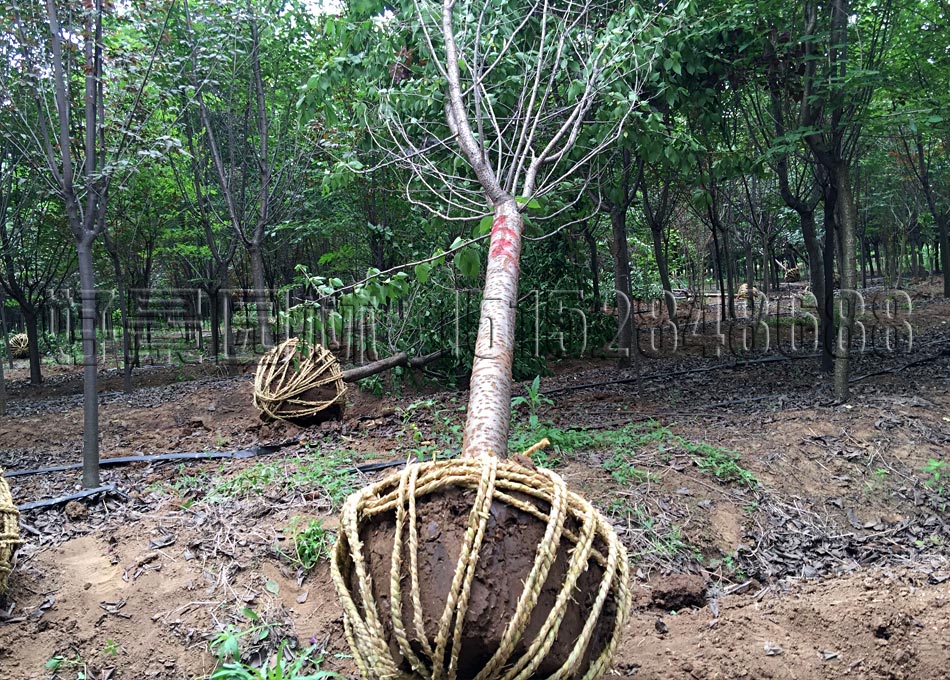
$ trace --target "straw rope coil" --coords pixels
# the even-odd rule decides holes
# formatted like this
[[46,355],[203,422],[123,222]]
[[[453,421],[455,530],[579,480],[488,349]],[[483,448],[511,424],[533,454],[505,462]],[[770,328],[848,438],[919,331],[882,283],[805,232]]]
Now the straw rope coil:
[[12,570],[13,562],[13,557],[17,549],[23,542],[20,538],[18,521],[19,513],[13,502],[9,487],[5,479],[0,475],[0,594],[6,590],[7,578]]
[[[330,351],[318,344],[307,347],[297,338],[291,338],[272,349],[262,357],[255,376],[254,391],[254,405],[271,418],[289,420],[312,417],[335,404],[343,405],[343,398],[346,390],[339,363]],[[330,398],[313,399],[319,388],[327,388],[326,393]]]
[[[550,678],[559,680],[580,677],[589,680],[597,679],[607,671],[628,612],[630,597],[626,552],[609,523],[588,501],[568,490],[563,480],[551,470],[532,470],[517,463],[489,457],[415,464],[351,496],[343,507],[339,538],[334,549],[331,572],[344,609],[344,623],[348,641],[362,675],[371,680],[397,679],[452,680],[458,677],[460,643],[478,558],[493,503],[508,504],[547,524],[514,613],[490,661],[477,673],[476,680],[523,680],[532,676],[553,645],[578,580],[593,561],[604,571],[581,632],[564,664]],[[438,632],[431,641],[425,636],[420,593],[416,500],[449,487],[476,490],[474,501],[445,606],[438,621]],[[386,639],[360,537],[360,527],[380,516],[396,514],[389,590],[392,631],[402,658],[412,666],[413,673],[404,671]],[[532,640],[526,640],[521,657],[512,657],[525,634],[549,572],[559,552],[568,556],[567,573],[544,624]],[[606,602],[611,598],[615,606],[614,625],[602,650],[579,677],[586,652]],[[403,602],[407,597],[412,605],[412,631],[403,620]],[[353,593],[346,576],[356,576]],[[404,561],[408,560],[408,579]],[[402,590],[408,580],[408,592]]]
[[27,334],[23,333],[19,333],[9,337],[9,344],[11,353],[14,358],[25,358],[29,356],[29,342]]

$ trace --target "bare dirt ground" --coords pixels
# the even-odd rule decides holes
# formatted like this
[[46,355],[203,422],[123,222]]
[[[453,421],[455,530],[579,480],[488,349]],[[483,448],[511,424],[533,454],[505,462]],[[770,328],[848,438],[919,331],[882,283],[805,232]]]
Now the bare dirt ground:
[[[555,443],[542,457],[609,517],[630,549],[637,601],[612,673],[635,678],[950,678],[950,523],[946,512],[950,487],[950,304],[936,298],[933,286],[916,287],[912,351],[864,353],[855,360],[852,401],[837,405],[815,359],[765,360],[776,352],[703,357],[707,341],[645,359],[639,373],[617,371],[611,360],[553,360],[540,386],[551,402],[539,404],[540,428],[529,429],[527,407],[519,407],[513,437],[527,443],[546,433]],[[120,490],[77,503],[23,513],[24,544],[8,592],[0,601],[0,678],[19,679],[197,678],[216,667],[209,645],[223,631],[239,632],[243,660],[257,663],[286,638],[322,650],[324,668],[354,678],[326,559],[307,572],[295,558],[293,531],[315,518],[332,531],[339,502],[347,493],[385,472],[357,473],[353,465],[456,451],[466,394],[427,387],[380,398],[350,388],[346,419],[307,429],[261,422],[252,406],[249,368],[204,366],[152,368],[136,375],[136,392],[123,395],[118,378],[106,376],[101,411],[103,457],[183,451],[228,451],[260,444],[285,444],[279,451],[248,459],[103,467],[102,479]],[[0,420],[0,465],[11,471],[77,462],[81,451],[81,397],[75,368],[51,370],[45,387],[29,388],[22,365],[12,372],[10,416]],[[19,504],[78,490],[78,471],[11,478],[13,496]]]

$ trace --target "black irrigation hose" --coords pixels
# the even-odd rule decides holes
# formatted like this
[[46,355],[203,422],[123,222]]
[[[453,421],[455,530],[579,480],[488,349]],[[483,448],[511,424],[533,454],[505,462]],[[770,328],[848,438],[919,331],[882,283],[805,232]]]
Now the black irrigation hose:
[[117,493],[125,498],[125,494],[118,490],[115,485],[107,485],[91,489],[87,489],[79,492],[64,496],[25,503],[17,506],[18,510],[22,512],[40,508],[63,504],[73,500],[77,500],[83,498],[102,493]]
[[[243,459],[270,454],[294,444],[297,440],[291,440],[271,445],[260,445],[247,449],[225,452],[185,452],[161,454],[128,456],[100,459],[99,463],[100,467],[137,463],[148,463],[174,461],[196,461],[218,459]],[[3,477],[12,478],[64,471],[82,469],[82,462],[31,470],[14,470],[3,473]]]

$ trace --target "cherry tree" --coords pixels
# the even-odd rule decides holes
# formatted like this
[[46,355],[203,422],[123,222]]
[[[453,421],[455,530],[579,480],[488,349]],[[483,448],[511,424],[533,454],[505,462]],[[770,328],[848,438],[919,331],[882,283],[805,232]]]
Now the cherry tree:
[[[551,202],[546,218],[559,218],[584,197],[584,175],[592,160],[619,140],[630,117],[644,104],[641,97],[662,34],[671,31],[680,23],[676,14],[650,16],[631,3],[519,1],[500,4],[483,0],[444,0],[440,4],[415,0],[403,4],[396,16],[412,17],[392,35],[411,35],[390,72],[391,82],[379,91],[379,107],[373,113],[378,124],[368,127],[380,146],[391,151],[389,161],[411,169],[416,181],[407,185],[407,197],[448,220],[480,220],[491,232],[463,447],[463,455],[505,454],[507,446],[520,258],[525,229],[525,210],[543,211],[542,198],[570,185],[570,195]],[[432,115],[436,105],[441,107],[443,116]]]

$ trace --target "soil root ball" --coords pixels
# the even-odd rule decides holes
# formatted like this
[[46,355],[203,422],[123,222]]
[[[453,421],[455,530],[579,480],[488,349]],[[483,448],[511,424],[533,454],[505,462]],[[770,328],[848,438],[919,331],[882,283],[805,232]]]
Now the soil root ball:
[[29,340],[27,334],[23,333],[19,333],[9,337],[9,346],[12,357],[18,359],[27,358],[29,355]]
[[586,500],[568,490],[561,477],[548,470],[531,470],[515,462],[486,457],[415,464],[349,497],[343,509],[339,539],[333,554],[332,575],[343,605],[346,634],[357,664],[365,677],[373,680],[410,678],[474,680],[562,678],[566,679],[597,679],[607,671],[629,608],[627,553],[609,524]]
[[261,358],[255,377],[254,388],[254,404],[262,413],[262,417],[288,421],[304,426],[343,417],[345,386],[342,379],[342,373],[339,363],[330,351],[318,344],[308,345],[297,338],[292,338],[274,347]]
[[6,592],[7,580],[13,566],[13,558],[17,549],[22,543],[19,533],[19,526],[18,522],[19,514],[17,509],[13,502],[9,487],[5,479],[0,476],[0,593]]

